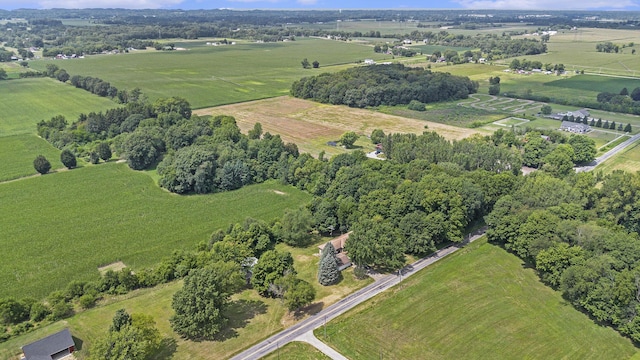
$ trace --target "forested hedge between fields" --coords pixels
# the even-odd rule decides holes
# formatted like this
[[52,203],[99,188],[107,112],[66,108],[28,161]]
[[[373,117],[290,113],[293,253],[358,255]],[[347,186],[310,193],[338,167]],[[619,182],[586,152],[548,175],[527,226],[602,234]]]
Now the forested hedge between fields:
[[478,84],[467,77],[454,76],[447,73],[433,72],[420,68],[410,68],[400,64],[391,64],[387,65],[374,65],[352,68],[335,73],[325,73],[317,76],[307,77],[293,83],[290,91],[293,96],[337,105],[341,104],[361,108],[369,106],[408,104],[413,100],[425,103],[463,99],[470,94],[477,92]]

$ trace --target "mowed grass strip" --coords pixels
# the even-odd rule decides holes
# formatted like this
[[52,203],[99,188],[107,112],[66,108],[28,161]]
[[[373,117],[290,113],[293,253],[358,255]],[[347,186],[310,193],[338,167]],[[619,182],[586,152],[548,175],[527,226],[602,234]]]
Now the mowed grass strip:
[[[392,56],[373,53],[373,46],[323,39],[300,38],[295,41],[272,43],[241,43],[223,46],[204,46],[208,40],[200,40],[189,43],[181,43],[187,50],[164,52],[134,52],[116,55],[99,55],[65,61],[41,61],[29,63],[32,67],[43,70],[49,62],[67,70],[69,74],[98,77],[121,89],[139,88],[152,100],[162,97],[180,96],[185,98],[196,108],[248,101],[288,94],[292,82],[302,77],[315,75],[332,70],[327,66],[348,63],[353,64],[366,58],[381,60]],[[306,57],[310,63],[316,60],[320,63],[320,69],[302,69],[301,62]]]
[[60,151],[51,145],[45,140],[34,135],[27,134],[19,135],[9,136],[0,138],[0,182],[37,174],[33,165],[33,160],[39,155],[45,156],[52,166],[52,170],[64,167],[60,161]]
[[380,357],[399,359],[599,359],[623,359],[631,357],[638,351],[630,341],[608,327],[597,325],[586,315],[576,310],[555,291],[542,284],[533,269],[527,268],[521,260],[499,247],[487,243],[482,239],[413,276],[406,282],[370,300],[328,324],[326,340],[323,329],[317,329],[314,334],[350,359],[376,359]]
[[304,342],[295,341],[287,344],[274,351],[261,359],[266,360],[293,359],[300,360],[329,360],[331,358],[321,352],[313,346]]
[[[267,220],[281,216],[285,209],[295,207],[309,200],[309,196],[299,190],[272,182],[246,187],[237,191],[197,196],[180,196],[168,193],[157,186],[150,177],[142,173],[132,171],[124,164],[109,163],[0,184],[0,227],[3,233],[0,243],[0,273],[5,274],[0,281],[0,297],[11,295],[18,297],[30,296],[39,298],[66,285],[69,281],[95,279],[98,275],[97,267],[120,260],[135,269],[155,264],[178,249],[193,249],[198,242],[207,241],[213,231],[249,217]],[[277,194],[274,190],[281,191],[284,195]]]
[[47,120],[58,115],[63,115],[69,123],[74,122],[81,113],[97,112],[120,106],[107,98],[100,97],[85,91],[49,78],[29,78],[7,81],[3,81],[0,85],[0,115],[0,137],[17,134],[36,133],[36,124],[41,120]]

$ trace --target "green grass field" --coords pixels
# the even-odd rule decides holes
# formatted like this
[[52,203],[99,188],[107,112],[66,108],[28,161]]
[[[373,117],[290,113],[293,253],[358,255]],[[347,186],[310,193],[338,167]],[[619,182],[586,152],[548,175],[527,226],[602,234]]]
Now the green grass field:
[[44,140],[34,135],[26,134],[21,135],[8,136],[0,138],[0,182],[36,174],[33,164],[35,157],[39,155],[44,155],[50,162],[53,170],[64,167],[60,161],[60,151]]
[[[11,295],[18,297],[31,296],[38,298],[64,286],[71,280],[88,280],[98,277],[97,267],[120,260],[134,269],[154,264],[178,249],[193,249],[198,242],[207,240],[213,231],[249,217],[268,220],[280,216],[286,208],[295,207],[309,200],[309,195],[291,187],[282,186],[274,182],[247,187],[237,191],[209,195],[183,196],[168,193],[157,186],[150,177],[142,173],[132,171],[124,164],[109,163],[97,166],[92,166],[8,183],[0,184],[0,227],[3,231],[0,250],[0,257],[5,259],[0,265],[0,273],[5,274],[0,281],[0,297]],[[278,195],[274,190],[283,191],[286,195]]]
[[[291,82],[305,76],[309,76],[332,70],[332,65],[351,63],[368,58],[380,60],[391,56],[374,53],[371,46],[324,39],[301,38],[291,42],[267,43],[241,43],[224,46],[205,46],[206,40],[180,43],[188,50],[165,52],[145,52],[114,55],[100,55],[64,61],[54,60],[31,62],[30,66],[42,70],[49,62],[67,70],[72,75],[89,75],[102,78],[118,88],[131,89],[138,87],[151,99],[161,97],[180,96],[186,98],[195,109],[289,94]],[[319,69],[302,69],[301,62],[304,57],[310,62],[316,60],[321,64]]]
[[324,339],[324,331],[316,330],[315,335],[350,359],[394,358],[399,359],[485,359],[626,359],[638,352],[629,339],[622,337],[613,329],[595,324],[588,316],[576,310],[555,291],[540,282],[534,270],[526,267],[520,259],[498,247],[480,240],[417,274],[404,283],[370,300],[328,324],[327,329],[328,339]]
[[596,169],[596,171],[601,171],[606,174],[611,172],[615,170],[622,170],[633,173],[640,171],[640,144],[636,142],[636,143],[630,146],[624,150],[600,165]]
[[85,91],[49,78],[29,78],[2,82],[0,88],[0,112],[3,116],[0,120],[0,137],[11,135],[28,133],[32,134],[36,133],[36,124],[41,120],[47,120],[54,116],[61,115],[65,116],[68,122],[73,123],[81,113],[98,112],[119,106],[116,103],[106,98],[99,97]]
[[287,344],[276,351],[262,358],[262,359],[267,360],[294,359],[299,360],[320,360],[331,359],[327,356],[308,343],[295,341]]

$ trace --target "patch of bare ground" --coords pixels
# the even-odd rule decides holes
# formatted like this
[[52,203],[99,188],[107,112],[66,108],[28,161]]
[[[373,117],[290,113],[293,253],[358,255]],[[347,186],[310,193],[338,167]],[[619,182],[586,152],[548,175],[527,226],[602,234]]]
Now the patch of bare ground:
[[202,115],[229,115],[234,116],[240,129],[245,133],[251,129],[257,121],[261,123],[263,131],[281,135],[284,142],[295,142],[301,150],[314,153],[319,152],[315,144],[329,140],[337,140],[345,131],[354,131],[362,135],[369,135],[374,129],[379,128],[388,133],[422,133],[427,125],[429,130],[437,132],[444,137],[451,140],[465,138],[484,130],[461,128],[448,125],[386,114],[370,110],[323,104],[286,96],[249,102],[195,110],[193,114]]
[[286,195],[286,193],[278,190],[273,190],[273,192],[279,195]]
[[103,275],[108,271],[110,270],[115,271],[119,271],[127,267],[122,261],[118,261],[98,268],[98,272],[99,271],[101,275]]

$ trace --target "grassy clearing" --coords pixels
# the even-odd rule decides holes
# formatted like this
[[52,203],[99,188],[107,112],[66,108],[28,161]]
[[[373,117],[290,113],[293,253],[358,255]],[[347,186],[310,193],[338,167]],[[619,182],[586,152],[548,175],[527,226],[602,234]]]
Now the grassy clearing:
[[[290,42],[268,43],[241,43],[225,46],[204,46],[207,40],[180,43],[188,50],[167,52],[136,52],[114,55],[100,55],[66,61],[33,61],[31,67],[42,69],[51,62],[67,70],[70,74],[89,75],[101,78],[120,88],[130,89],[138,87],[152,100],[161,97],[180,96],[186,98],[194,108],[241,102],[288,94],[292,82],[304,76],[318,75],[323,72],[334,71],[332,65],[352,63],[368,58],[382,60],[391,56],[374,53],[371,46],[324,39],[303,38]],[[311,62],[316,60],[321,64],[319,69],[303,69],[300,62],[305,57]]]
[[0,182],[14,179],[26,176],[37,174],[33,166],[33,161],[37,155],[44,155],[50,162],[53,170],[64,167],[60,161],[60,151],[44,140],[34,135],[25,134],[10,136],[0,138]]
[[385,114],[371,110],[329,105],[288,97],[276,98],[199,110],[193,112],[200,115],[217,115],[224,114],[234,116],[241,130],[245,132],[252,128],[256,122],[260,122],[264,131],[280,134],[285,142],[295,142],[301,150],[315,155],[324,150],[330,156],[344,151],[344,149],[327,145],[326,141],[337,140],[345,131],[354,131],[363,135],[369,135],[376,128],[382,129],[387,133],[399,132],[404,133],[421,133],[425,130],[425,126],[448,139],[460,139],[476,133],[489,133],[481,129],[468,129],[426,121]]
[[119,106],[114,101],[93,95],[85,91],[49,78],[31,78],[7,81],[3,81],[0,87],[0,112],[2,116],[0,123],[0,137],[11,135],[28,133],[32,134],[36,132],[36,123],[42,120],[47,120],[56,115],[62,115],[66,117],[69,123],[74,122],[81,113],[96,112]]
[[[544,359],[572,358],[579,359],[598,359],[604,357],[614,359],[629,358],[638,351],[631,342],[610,328],[597,325],[584,314],[576,310],[562,299],[559,293],[541,284],[534,270],[525,267],[521,260],[500,248],[480,241],[437,263],[411,278],[405,283],[370,300],[328,324],[326,341],[348,358],[356,359],[391,358],[411,359],[482,358],[513,359],[533,358]],[[323,331],[316,330],[316,336],[323,338]]]
[[285,359],[308,360],[323,360],[331,358],[325,355],[313,346],[307,343],[303,342],[295,341],[288,344],[282,347],[277,351],[270,354],[261,359],[268,360]]
[[[198,242],[207,240],[212,231],[249,217],[268,220],[280,216],[286,208],[295,207],[309,200],[309,196],[299,190],[272,182],[247,187],[237,191],[198,196],[180,196],[161,190],[146,174],[132,171],[124,164],[110,163],[0,184],[0,226],[3,230],[0,255],[5,260],[0,265],[0,273],[5,274],[0,281],[0,297],[11,295],[18,297],[31,296],[38,298],[64,286],[72,279],[85,280],[97,278],[99,266],[121,261],[134,269],[154,264],[177,249],[192,249]],[[287,195],[276,194],[274,190],[283,192]]]

